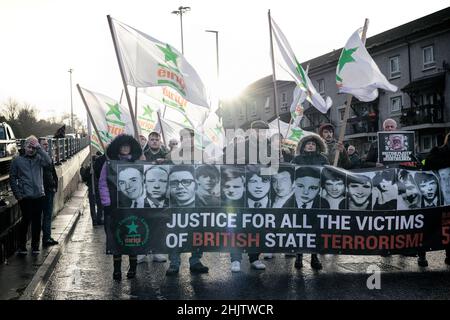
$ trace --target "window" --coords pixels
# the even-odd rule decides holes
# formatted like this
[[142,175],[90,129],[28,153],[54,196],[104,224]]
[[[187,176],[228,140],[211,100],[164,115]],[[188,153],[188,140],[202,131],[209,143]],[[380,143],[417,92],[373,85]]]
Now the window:
[[434,68],[436,63],[435,64],[434,51],[434,46],[428,46],[423,48],[423,69],[425,70],[429,69]]
[[401,111],[402,103],[402,97],[400,96],[396,97],[394,97],[390,99],[390,112],[393,113],[398,113]]
[[396,57],[391,57],[389,60],[390,79],[392,79],[400,77],[401,74],[400,69],[399,56],[394,56]]
[[267,113],[271,111],[270,101],[270,97],[266,97],[266,99],[264,107],[265,112]]
[[318,93],[323,94],[325,93],[325,86],[324,79],[320,79],[317,81],[318,85]]
[[253,118],[254,117],[257,115],[257,103],[258,102],[254,101],[250,104],[250,114]]
[[425,136],[421,136],[420,143],[421,152],[427,152],[431,151],[432,148],[437,145],[437,136],[435,135],[423,135]]
[[284,91],[281,95],[281,110],[287,110],[288,103],[287,102],[287,93],[285,92]]

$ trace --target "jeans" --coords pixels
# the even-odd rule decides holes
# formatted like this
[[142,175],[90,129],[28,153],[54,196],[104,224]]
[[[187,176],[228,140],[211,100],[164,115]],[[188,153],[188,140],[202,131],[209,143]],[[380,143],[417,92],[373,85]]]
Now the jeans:
[[53,207],[55,192],[51,191],[46,191],[46,194],[43,199],[42,210],[43,213],[42,218],[42,227],[43,237],[42,235],[43,242],[48,241],[51,237],[51,225],[52,219]]
[[32,239],[31,244],[33,249],[39,248],[40,241],[41,225],[42,209],[43,205],[44,197],[42,197],[35,199],[23,199],[19,201],[19,205],[21,210],[22,215],[22,219],[20,223],[19,232],[19,248],[23,249],[26,248],[27,236],[28,232],[28,228],[31,222],[32,235]]
[[[180,253],[173,253],[169,254],[170,265],[173,266],[179,267],[181,263],[181,258]],[[202,258],[203,252],[193,252],[192,254],[191,252],[191,256],[189,259],[189,263],[191,267],[197,263],[201,262],[200,259]]]

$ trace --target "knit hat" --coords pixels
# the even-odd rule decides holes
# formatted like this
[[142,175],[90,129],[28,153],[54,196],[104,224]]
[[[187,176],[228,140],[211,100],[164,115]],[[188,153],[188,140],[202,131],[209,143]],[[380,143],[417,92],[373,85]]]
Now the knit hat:
[[330,123],[324,123],[326,124],[322,124],[319,129],[319,134],[322,138],[323,134],[323,130],[327,129],[330,130],[331,130],[334,134],[335,130],[334,126]]

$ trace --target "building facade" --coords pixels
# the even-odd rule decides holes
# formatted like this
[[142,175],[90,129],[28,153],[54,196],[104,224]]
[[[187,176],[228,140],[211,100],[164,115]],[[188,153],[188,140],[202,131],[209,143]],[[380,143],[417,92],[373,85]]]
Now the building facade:
[[[399,88],[397,92],[379,91],[379,97],[374,101],[365,103],[353,98],[350,108],[350,115],[346,126],[345,143],[354,145],[362,156],[366,154],[372,141],[376,139],[377,131],[382,130],[382,124],[385,119],[392,118],[397,121],[400,130],[415,131],[416,151],[422,154],[428,153],[433,146],[442,144],[446,133],[450,132],[450,7],[442,10],[371,37],[366,40],[366,47],[381,71],[391,83]],[[309,64],[309,76],[318,91],[324,96],[330,96],[334,104],[327,114],[322,114],[308,103],[304,105],[304,115],[301,126],[305,130],[317,132],[321,123],[331,122],[337,129],[337,133],[343,129],[343,121],[346,99],[346,94],[338,94],[335,80],[337,64],[342,48],[302,63],[304,70]],[[251,121],[258,120],[272,121],[277,115],[275,109],[272,76],[267,76],[250,85],[237,100],[223,103],[223,123],[226,128],[240,127],[246,129]],[[287,81],[277,81],[279,108],[278,113],[283,121],[289,121],[290,117],[289,109],[292,102],[295,83]]]

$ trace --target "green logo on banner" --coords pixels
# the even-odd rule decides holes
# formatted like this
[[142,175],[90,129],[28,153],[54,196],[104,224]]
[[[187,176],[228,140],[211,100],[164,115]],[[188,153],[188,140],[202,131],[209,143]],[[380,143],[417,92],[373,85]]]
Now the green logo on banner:
[[115,234],[118,244],[124,247],[141,247],[146,245],[148,241],[149,237],[149,227],[147,223],[144,218],[132,215],[123,219],[119,221],[117,225]]

